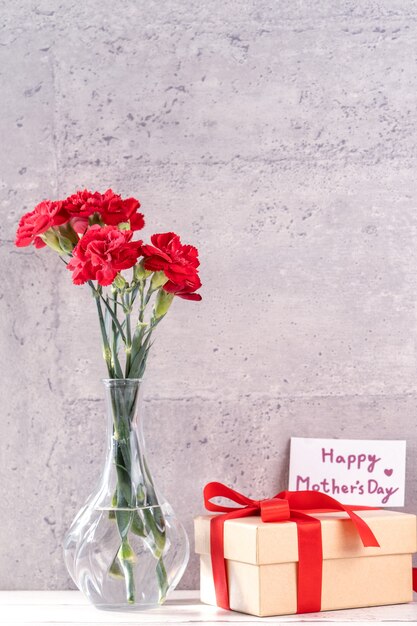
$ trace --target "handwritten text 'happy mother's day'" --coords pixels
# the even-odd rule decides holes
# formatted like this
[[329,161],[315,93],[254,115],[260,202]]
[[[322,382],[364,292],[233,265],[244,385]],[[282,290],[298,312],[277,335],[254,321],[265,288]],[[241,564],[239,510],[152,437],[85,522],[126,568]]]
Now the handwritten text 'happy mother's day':
[[[353,494],[377,494],[382,496],[381,503],[386,504],[392,495],[397,492],[400,488],[388,487],[384,487],[374,478],[369,478],[365,481],[357,480],[352,483],[343,483],[333,478],[329,479],[325,478],[317,482],[313,482],[309,476],[296,475],[296,490],[310,490],[323,492],[330,495]],[[373,475],[377,466],[382,460],[375,454],[355,454],[343,455],[335,453],[334,449],[322,447],[321,452],[321,460],[324,465],[343,465],[346,471],[354,471],[361,470]],[[385,468],[383,473],[388,477],[392,476],[393,470],[389,468]]]

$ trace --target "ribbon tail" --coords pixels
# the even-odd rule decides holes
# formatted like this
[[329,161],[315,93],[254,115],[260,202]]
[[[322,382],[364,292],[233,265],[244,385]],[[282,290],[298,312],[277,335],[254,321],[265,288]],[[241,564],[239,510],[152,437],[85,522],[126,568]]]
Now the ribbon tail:
[[309,512],[323,510],[345,511],[348,514],[361,538],[363,545],[367,547],[379,547],[378,541],[370,528],[363,519],[354,512],[351,507],[343,505],[335,499],[323,493],[311,491],[301,491],[297,492],[283,491],[277,497],[288,499],[291,510],[299,510]]
[[355,512],[345,508],[346,513],[347,512],[355,526],[358,533],[361,539],[362,543],[365,547],[380,547],[379,543],[371,529],[362,518],[358,516]]

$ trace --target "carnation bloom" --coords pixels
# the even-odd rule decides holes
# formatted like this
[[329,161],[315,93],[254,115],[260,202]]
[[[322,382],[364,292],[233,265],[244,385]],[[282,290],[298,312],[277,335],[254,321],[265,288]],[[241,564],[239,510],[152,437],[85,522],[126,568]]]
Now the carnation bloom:
[[202,300],[202,296],[194,292],[201,287],[201,282],[197,274],[191,277],[187,278],[185,282],[180,286],[171,281],[164,284],[163,288],[166,292],[171,293],[182,298],[187,300],[200,301]]
[[116,226],[105,226],[93,225],[82,237],[73,251],[73,255],[66,268],[73,272],[73,284],[82,284],[90,280],[97,280],[100,285],[106,286],[112,283],[119,271],[133,267],[141,253],[141,241],[132,241],[133,231],[120,231]]
[[130,226],[131,230],[139,230],[143,228],[144,224],[144,219],[143,214],[137,213],[137,209],[141,206],[137,199],[133,198],[122,199],[120,195],[115,194],[110,188],[105,193],[101,195],[101,202],[99,212],[104,223],[110,225],[116,225],[120,223],[130,221]]
[[197,270],[199,264],[198,255],[198,251],[195,247],[187,245],[182,245],[179,236],[172,232],[161,234],[156,234],[151,237],[151,241],[152,245],[142,245],[142,251],[144,258],[144,265],[145,269],[153,271],[163,271],[168,279],[178,286],[185,285],[186,281],[198,277]]
[[23,215],[19,223],[17,231],[15,244],[19,247],[23,247],[28,246],[33,243],[39,248],[45,245],[39,236],[46,232],[50,227],[62,225],[69,220],[68,215],[65,210],[62,202],[43,201],[36,206],[34,210]]
[[65,209],[71,217],[77,218],[88,217],[99,210],[101,201],[101,194],[97,192],[91,192],[86,189],[79,191],[66,198],[64,202]]
[[116,194],[109,188],[104,194],[97,192],[92,192],[85,189],[68,197],[64,202],[65,209],[73,219],[72,223],[75,230],[80,233],[84,232],[88,225],[88,218],[95,213],[98,213],[102,222],[106,225],[111,225],[115,226],[124,222],[130,222],[130,230],[139,230],[143,228],[144,224],[144,218],[143,214],[136,212],[140,205],[139,201],[134,198],[122,199],[120,195]]
[[70,218],[70,223],[75,232],[83,235],[89,224],[88,218],[98,210],[100,195],[97,191],[93,193],[85,189],[81,191],[78,191],[65,199],[63,202],[64,207]]

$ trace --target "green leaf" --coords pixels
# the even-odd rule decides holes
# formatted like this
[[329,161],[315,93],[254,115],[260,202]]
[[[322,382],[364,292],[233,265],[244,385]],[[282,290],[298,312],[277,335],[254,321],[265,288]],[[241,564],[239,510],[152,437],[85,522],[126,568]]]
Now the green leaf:
[[142,520],[139,515],[138,511],[134,511],[131,526],[131,531],[135,534],[141,537],[146,537],[146,535],[144,525]]
[[120,536],[122,540],[126,538],[128,534],[130,527],[132,519],[132,513],[129,511],[117,509],[115,512],[117,524]]

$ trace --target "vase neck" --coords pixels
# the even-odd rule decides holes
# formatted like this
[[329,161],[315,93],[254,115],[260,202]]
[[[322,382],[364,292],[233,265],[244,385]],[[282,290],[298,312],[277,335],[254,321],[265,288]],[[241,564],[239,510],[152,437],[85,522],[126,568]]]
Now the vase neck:
[[102,498],[114,508],[130,508],[154,505],[156,497],[154,486],[145,457],[145,447],[143,433],[143,418],[142,381],[138,379],[105,379],[104,382],[106,398],[108,443],[106,468],[103,477],[101,492]]
[[142,422],[143,422],[142,409],[143,385],[141,379],[104,379],[103,382],[105,389],[108,441],[111,446],[116,439],[121,442],[133,432],[136,434],[138,444],[143,448],[144,444]]

